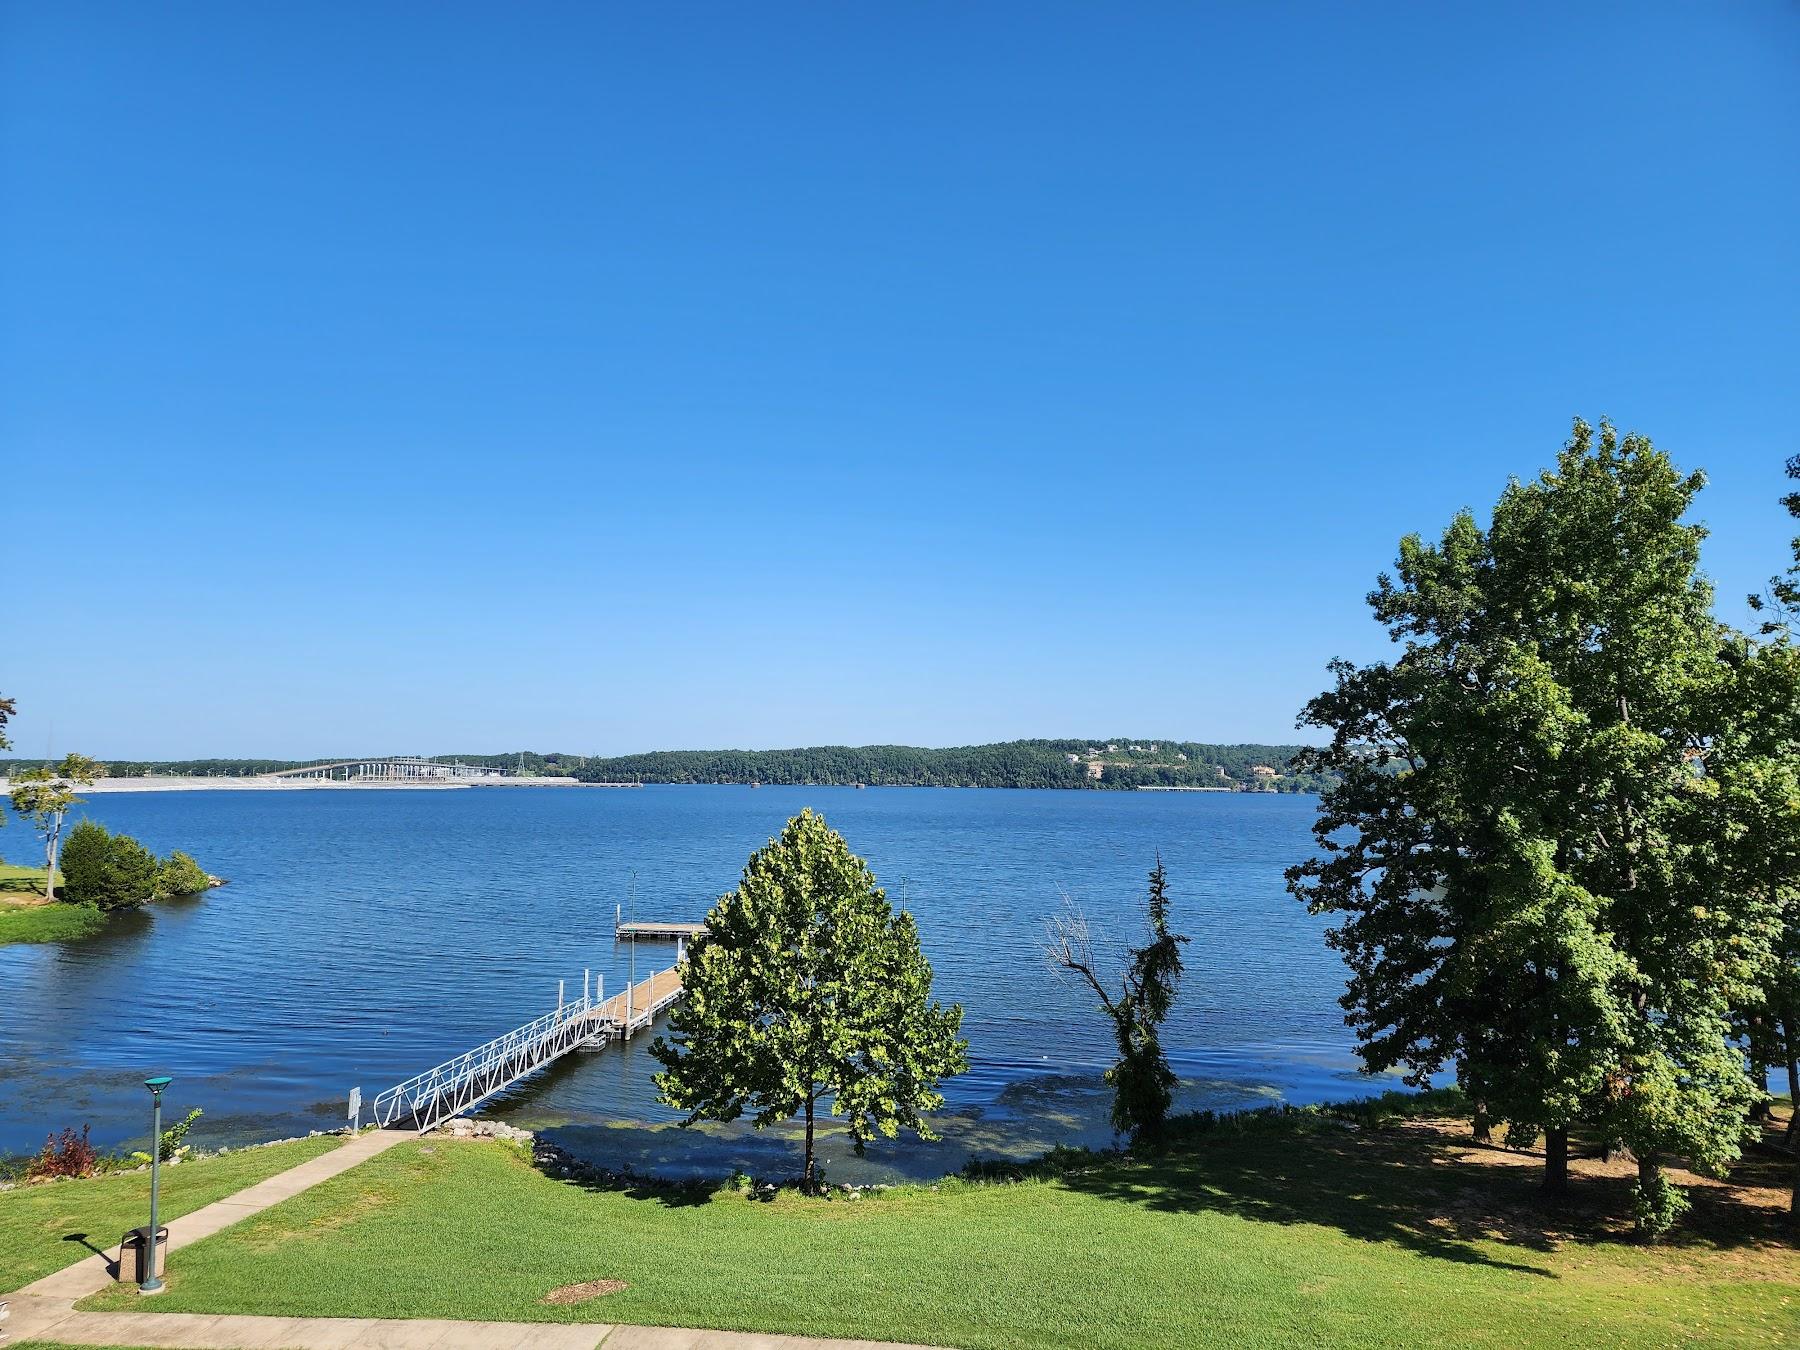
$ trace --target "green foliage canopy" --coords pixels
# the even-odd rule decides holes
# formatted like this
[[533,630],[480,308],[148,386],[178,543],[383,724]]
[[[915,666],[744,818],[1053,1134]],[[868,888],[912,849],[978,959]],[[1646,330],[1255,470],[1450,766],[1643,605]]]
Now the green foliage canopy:
[[192,856],[180,850],[176,850],[158,865],[157,892],[159,898],[196,894],[207,889],[211,880]]
[[1733,636],[1711,617],[1711,590],[1697,572],[1701,528],[1681,522],[1703,479],[1684,475],[1645,438],[1578,423],[1554,470],[1504,492],[1485,531],[1463,512],[1434,546],[1414,536],[1402,541],[1396,577],[1381,576],[1370,605],[1404,651],[1392,662],[1333,665],[1337,685],[1308,704],[1301,723],[1330,730],[1332,743],[1303,757],[1308,766],[1342,775],[1314,826],[1321,853],[1289,871],[1290,886],[1314,911],[1344,916],[1329,938],[1351,967],[1345,1005],[1369,1069],[1404,1067],[1415,1082],[1454,1062],[1463,1085],[1518,1131],[1557,1135],[1583,1119],[1639,1157],[1648,1228],[1669,1217],[1658,1158],[1679,1151],[1701,1169],[1721,1169],[1738,1154],[1753,1086],[1730,1036],[1730,1010],[1769,961],[1766,896],[1718,894],[1719,872],[1704,843],[1715,835],[1720,783],[1707,773],[1707,751],[1730,725]]
[[179,851],[160,861],[136,839],[126,834],[113,834],[97,823],[83,819],[71,829],[62,850],[63,894],[68,901],[110,911],[136,907],[151,901],[202,891],[209,886],[209,878],[191,856]]
[[967,1043],[957,1036],[963,1010],[930,1001],[931,973],[911,914],[893,911],[868,865],[810,808],[788,822],[779,837],[750,857],[737,888],[716,903],[706,918],[706,932],[689,948],[681,967],[685,996],[670,1017],[671,1039],[657,1039],[651,1050],[664,1069],[655,1079],[665,1101],[697,1120],[731,1121],[750,1111],[758,1128],[805,1115],[805,1184],[815,1189],[814,1124],[816,1103],[829,1097],[831,1115],[844,1117],[858,1154],[876,1134],[893,1138],[903,1126],[934,1139],[925,1115],[942,1104],[938,1083],[967,1068]]

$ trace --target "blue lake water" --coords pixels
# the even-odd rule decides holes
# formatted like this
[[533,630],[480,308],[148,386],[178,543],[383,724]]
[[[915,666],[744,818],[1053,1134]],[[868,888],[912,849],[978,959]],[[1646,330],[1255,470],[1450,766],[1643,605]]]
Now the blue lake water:
[[[101,936],[81,942],[0,948],[0,1152],[34,1149],[52,1129],[91,1122],[96,1142],[125,1145],[146,1136],[144,1075],[172,1073],[171,1106],[205,1108],[193,1138],[204,1145],[276,1137],[340,1124],[351,1086],[373,1093],[555,1006],[559,978],[578,993],[585,967],[621,990],[633,955],[611,937],[616,905],[643,919],[695,919],[736,880],[745,859],[803,806],[817,807],[916,915],[941,999],[963,1003],[972,1069],[948,1086],[939,1143],[884,1142],[857,1160],[840,1138],[825,1145],[834,1180],[943,1173],[970,1155],[1026,1155],[1057,1142],[1104,1141],[1109,1037],[1086,991],[1049,969],[1041,953],[1044,920],[1069,898],[1087,912],[1103,956],[1142,934],[1144,879],[1159,849],[1170,873],[1176,930],[1190,934],[1185,985],[1164,1037],[1189,1107],[1350,1097],[1388,1084],[1358,1075],[1339,1007],[1344,968],[1322,942],[1323,925],[1283,891],[1282,869],[1307,853],[1315,798],[1269,795],[899,789],[652,787],[634,790],[530,789],[149,793],[94,796],[86,814],[157,849],[186,848],[229,886],[116,919]],[[668,1172],[781,1171],[795,1153],[792,1135],[733,1127],[684,1132],[655,1100],[648,1036],[565,1061],[485,1106],[484,1113],[542,1130],[600,1161]],[[637,972],[670,963],[672,946],[638,943]],[[30,838],[14,821],[0,837],[8,856],[25,858]]]

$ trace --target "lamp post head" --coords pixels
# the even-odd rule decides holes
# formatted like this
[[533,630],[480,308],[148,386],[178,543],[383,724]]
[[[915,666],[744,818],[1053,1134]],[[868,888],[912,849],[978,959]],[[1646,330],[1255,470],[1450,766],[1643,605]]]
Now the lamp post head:
[[165,1075],[145,1079],[145,1085],[151,1092],[154,1098],[159,1098],[162,1092],[172,1081],[171,1077]]

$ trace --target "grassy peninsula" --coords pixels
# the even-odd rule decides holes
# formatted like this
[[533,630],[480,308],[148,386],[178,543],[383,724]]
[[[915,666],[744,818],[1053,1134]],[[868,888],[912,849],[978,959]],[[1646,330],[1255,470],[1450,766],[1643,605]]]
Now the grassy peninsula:
[[[51,942],[86,937],[98,930],[104,921],[103,915],[92,906],[43,901],[45,869],[0,863],[0,944]],[[62,878],[59,872],[56,883],[61,886]]]
[[[1066,1154],[983,1181],[962,1179],[812,1200],[786,1190],[767,1200],[746,1189],[567,1182],[542,1173],[514,1145],[430,1137],[404,1145],[181,1253],[158,1311],[625,1322],[890,1339],[969,1347],[1010,1346],[1792,1343],[1800,1334],[1800,1255],[1780,1239],[1783,1158],[1751,1156],[1729,1184],[1695,1182],[1695,1215],[1668,1244],[1651,1247],[1630,1240],[1629,1163],[1578,1159],[1573,1199],[1551,1208],[1539,1196],[1534,1155],[1471,1144],[1468,1124],[1431,1099],[1179,1123],[1167,1150],[1141,1156]],[[622,1282],[615,1291],[577,1302],[548,1301],[554,1292],[593,1281]],[[87,1306],[136,1307],[134,1292],[103,1292]]]

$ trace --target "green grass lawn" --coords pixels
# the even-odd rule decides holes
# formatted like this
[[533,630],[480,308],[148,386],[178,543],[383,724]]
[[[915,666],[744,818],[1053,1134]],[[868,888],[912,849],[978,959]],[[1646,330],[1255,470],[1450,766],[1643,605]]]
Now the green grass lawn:
[[15,943],[37,943],[79,939],[96,933],[106,923],[106,916],[92,906],[61,904],[21,905],[0,901],[0,945]]
[[[1793,1344],[1800,1340],[1800,1254],[1779,1236],[1785,1194],[1745,1184],[1699,1188],[1691,1223],[1674,1243],[1648,1249],[1626,1240],[1629,1164],[1579,1163],[1576,1201],[1556,1211],[1540,1206],[1531,1159],[1469,1144],[1465,1125],[1399,1120],[1359,1127],[1315,1115],[1195,1132],[1163,1158],[1103,1161],[1066,1175],[1012,1182],[901,1188],[860,1198],[755,1200],[731,1190],[593,1189],[544,1177],[509,1145],[440,1139],[410,1142],[174,1257],[158,1311],[631,1322],[905,1340],[966,1347],[1054,1346],[1735,1343]],[[598,1279],[624,1281],[628,1288],[574,1306],[543,1303],[550,1290]],[[85,1306],[136,1306],[130,1292],[107,1291]],[[1751,1167],[1744,1181],[1773,1181],[1781,1159]]]
[[58,903],[42,904],[41,899],[44,887],[45,869],[0,863],[0,944],[60,941],[88,936],[104,924],[104,916],[92,907]]
[[[89,1255],[93,1248],[110,1249],[127,1229],[148,1221],[149,1174],[134,1172],[91,1179],[22,1186],[0,1193],[0,1293],[8,1292]],[[182,1162],[162,1169],[159,1219],[178,1217],[330,1150],[344,1141],[338,1137],[325,1136]]]

